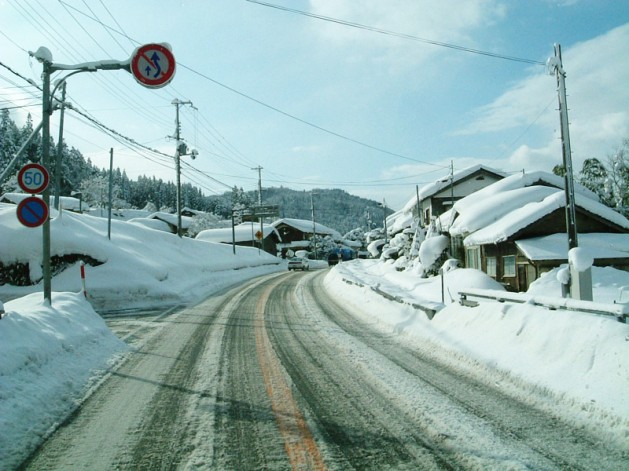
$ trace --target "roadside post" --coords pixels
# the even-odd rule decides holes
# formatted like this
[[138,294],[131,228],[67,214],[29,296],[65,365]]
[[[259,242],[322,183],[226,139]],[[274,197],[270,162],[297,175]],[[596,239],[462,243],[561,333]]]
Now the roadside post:
[[[42,166],[46,171],[50,166],[50,149],[47,144],[50,139],[50,117],[54,109],[53,102],[55,93],[60,86],[64,85],[70,76],[84,72],[95,72],[101,70],[125,70],[133,74],[134,78],[142,85],[149,88],[159,88],[168,84],[174,77],[176,65],[174,57],[167,44],[157,44],[153,43],[137,47],[129,59],[123,61],[111,60],[103,60],[70,65],[54,63],[52,54],[48,48],[42,46],[35,52],[28,53],[43,65],[42,78],[42,140],[43,144],[42,159]],[[47,214],[42,225],[42,262],[44,298],[51,306],[50,221]],[[51,75],[56,72],[71,72],[57,82],[51,93]],[[42,194],[42,199],[47,209],[50,199],[50,192],[46,186]]]
[[80,263],[80,271],[82,286],[82,290],[85,298],[87,299],[86,283],[85,278],[85,264],[82,260]]

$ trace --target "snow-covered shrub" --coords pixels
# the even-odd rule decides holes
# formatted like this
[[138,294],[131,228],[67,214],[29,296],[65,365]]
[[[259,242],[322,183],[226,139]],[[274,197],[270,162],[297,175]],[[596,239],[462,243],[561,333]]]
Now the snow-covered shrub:
[[424,270],[424,274],[428,276],[438,274],[439,269],[448,258],[447,250],[449,245],[449,240],[447,236],[443,235],[438,235],[424,240],[419,249],[419,260]]

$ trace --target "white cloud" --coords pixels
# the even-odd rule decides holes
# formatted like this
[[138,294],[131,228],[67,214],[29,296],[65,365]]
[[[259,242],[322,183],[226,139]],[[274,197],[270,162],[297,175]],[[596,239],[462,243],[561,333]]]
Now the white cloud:
[[[626,58],[626,47],[629,42],[629,23],[593,39],[562,50],[563,65],[566,75],[567,98],[569,114],[571,144],[575,168],[579,169],[583,159],[594,157],[602,159],[625,138],[629,136],[629,62]],[[545,72],[539,71],[516,84],[489,104],[477,110],[471,124],[457,134],[475,134],[495,132],[526,126],[533,128],[544,136],[541,141],[520,146],[508,160],[518,168],[538,167],[540,160],[557,158],[559,116],[557,110],[556,80]],[[544,169],[552,168],[547,160]]]
[[[310,12],[358,24],[435,41],[459,44],[474,47],[473,33],[479,28],[484,28],[505,16],[505,8],[496,0],[468,0],[464,2],[457,0],[363,0],[359,2],[352,0],[310,0]],[[426,45],[418,47],[419,43],[333,23],[314,20],[312,29],[335,47],[354,47],[352,60],[356,62],[363,60],[373,60],[381,65],[396,68],[415,65],[439,54],[443,54],[444,49]]]

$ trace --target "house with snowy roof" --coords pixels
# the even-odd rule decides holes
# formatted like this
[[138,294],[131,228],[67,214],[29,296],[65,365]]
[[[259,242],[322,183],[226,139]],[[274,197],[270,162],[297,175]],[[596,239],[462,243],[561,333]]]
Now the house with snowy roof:
[[[136,218],[131,221],[135,223],[143,223],[148,227],[162,230],[176,234],[178,229],[178,217],[176,213],[158,212],[154,212],[145,218]],[[185,235],[193,222],[192,217],[181,215],[181,223],[182,233]],[[142,221],[142,219],[145,219],[149,221]]]
[[278,231],[271,225],[267,224],[263,224],[261,229],[259,222],[244,222],[233,227],[223,228],[209,229],[199,232],[195,238],[198,240],[242,246],[258,247],[262,242],[261,249],[275,256],[278,250],[277,246],[281,239]]
[[278,249],[284,254],[289,250],[295,251],[298,250],[308,250],[310,247],[310,240],[315,234],[321,237],[330,236],[334,241],[339,241],[343,238],[339,232],[324,225],[313,221],[290,218],[283,218],[273,222],[271,225],[277,230],[281,237],[281,243],[278,244]]
[[[564,179],[546,172],[530,172],[509,176],[456,202],[453,208],[439,218],[440,225],[451,237],[451,254],[464,262],[466,267],[481,269],[507,287],[516,291],[525,291],[530,283],[549,270],[567,262],[568,256],[568,244],[566,230]],[[629,269],[629,220],[612,209],[600,203],[596,194],[575,183],[576,223],[580,245],[590,251],[595,265]]]
[[[483,165],[475,165],[446,176],[422,187],[418,190],[417,195],[409,200],[401,211],[401,214],[411,215],[415,218],[419,216],[423,226],[429,225],[433,217],[437,217],[451,209],[453,204],[465,197],[502,179],[507,175],[503,172]],[[391,227],[396,227],[393,220]]]

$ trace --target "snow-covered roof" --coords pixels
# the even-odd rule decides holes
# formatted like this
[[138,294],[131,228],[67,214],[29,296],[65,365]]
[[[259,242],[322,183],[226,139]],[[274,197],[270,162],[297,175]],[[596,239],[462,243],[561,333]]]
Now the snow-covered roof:
[[414,219],[412,211],[399,210],[392,214],[387,217],[387,229],[390,234],[395,234],[407,228],[411,227]]
[[[629,258],[629,234],[601,233],[588,233],[584,234],[578,234],[578,241],[579,247],[584,248],[593,259],[608,259]],[[569,248],[566,234],[560,233],[545,236],[521,240],[515,242],[520,251],[530,260],[534,261],[547,260],[568,260],[568,254]]]
[[411,212],[417,203],[417,198],[419,195],[419,202],[447,188],[451,185],[463,180],[478,171],[483,170],[501,176],[506,176],[506,173],[480,164],[472,166],[468,167],[453,174],[451,183],[449,174],[440,178],[435,181],[420,188],[417,195],[410,199],[403,208],[403,212]]
[[[488,194],[485,198],[469,198],[474,200],[474,205],[464,203],[464,209],[456,217],[449,229],[450,235],[466,235],[486,227],[530,203],[543,201],[547,197],[558,192],[556,188],[544,186],[532,186]],[[455,203],[454,210],[458,210],[459,206]]]
[[[290,218],[283,218],[273,222],[271,225],[277,227],[282,224],[288,225],[304,233],[312,233],[313,229],[313,221]],[[323,235],[329,235],[336,239],[341,239],[341,234],[337,231],[319,223],[315,222],[314,227],[316,234]]]
[[[175,227],[179,226],[178,225],[178,218],[177,214],[172,213],[160,212],[155,212],[146,217],[150,219],[158,219],[163,221]],[[181,225],[183,229],[189,228],[193,221],[192,217],[185,216],[181,216]]]
[[[60,196],[60,201],[62,209],[74,211],[78,211],[81,209],[85,211],[89,210],[89,205],[74,197]],[[22,193],[5,193],[0,197],[0,201],[6,202],[14,204],[19,204],[23,200],[29,197],[34,196],[41,198],[41,195],[34,195]],[[50,196],[50,202],[51,206],[54,202],[54,197]]]
[[171,232],[171,226],[166,222],[159,219],[143,218],[131,218],[128,222],[132,224],[137,224],[149,228],[166,232]]
[[[556,210],[565,207],[565,193],[561,190],[556,190],[540,201],[531,201],[521,200],[522,205],[504,214],[499,218],[492,221],[492,211],[498,211],[501,204],[501,198],[492,198],[495,204],[491,207],[473,208],[474,216],[481,218],[490,224],[483,226],[477,223],[478,229],[464,239],[464,245],[480,245],[492,243],[498,243],[506,240],[517,232]],[[575,198],[575,206],[582,209],[624,229],[629,230],[629,220],[620,214],[599,202],[577,194]],[[530,196],[536,192],[520,189],[512,196],[517,202],[517,195],[523,195]],[[452,227],[456,227],[456,219]],[[469,208],[468,212],[473,209]]]
[[[258,223],[251,224],[249,221],[235,226],[233,235],[231,227],[227,228],[209,229],[199,232],[195,238],[199,240],[221,243],[232,243],[234,235],[235,237],[235,242],[238,243],[247,241],[256,240],[255,235],[260,229],[260,224]],[[265,238],[274,233],[277,235],[278,239],[281,237],[273,225],[263,224],[263,234]]]
[[[536,171],[525,173],[518,173],[511,175],[475,192],[454,203],[454,208],[461,215],[470,208],[475,207],[481,202],[490,197],[511,190],[519,189],[534,186],[548,186],[564,190],[564,178],[551,173],[542,171]],[[581,185],[575,182],[574,187],[575,193],[589,198],[599,202],[598,196],[594,193]]]

